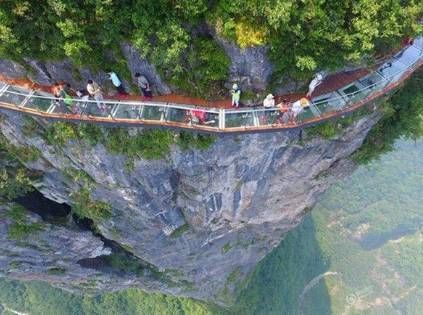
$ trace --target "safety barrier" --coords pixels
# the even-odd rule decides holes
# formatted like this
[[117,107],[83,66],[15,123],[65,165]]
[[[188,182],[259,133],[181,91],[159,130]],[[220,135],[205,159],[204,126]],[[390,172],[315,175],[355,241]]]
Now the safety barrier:
[[287,130],[305,127],[314,124],[354,111],[394,89],[410,76],[423,62],[423,36],[415,39],[413,45],[408,46],[386,61],[373,72],[349,84],[331,92],[313,98],[310,105],[306,108],[293,120],[283,115],[278,108],[266,108],[220,109],[198,107],[192,104],[178,104],[161,102],[104,100],[98,107],[97,102],[92,100],[72,99],[70,107],[64,105],[65,100],[56,98],[52,95],[41,91],[24,89],[18,86],[10,85],[0,82],[0,108],[22,112],[31,115],[57,120],[136,126],[160,126],[215,133],[249,133],[265,131]]

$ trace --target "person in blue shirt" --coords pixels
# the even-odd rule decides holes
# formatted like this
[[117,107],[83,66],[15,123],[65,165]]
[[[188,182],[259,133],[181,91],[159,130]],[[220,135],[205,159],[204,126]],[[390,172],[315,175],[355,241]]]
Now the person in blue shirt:
[[107,71],[109,78],[112,82],[112,83],[117,90],[117,92],[121,95],[128,95],[128,94],[123,86],[122,82],[119,78],[115,72],[111,71]]

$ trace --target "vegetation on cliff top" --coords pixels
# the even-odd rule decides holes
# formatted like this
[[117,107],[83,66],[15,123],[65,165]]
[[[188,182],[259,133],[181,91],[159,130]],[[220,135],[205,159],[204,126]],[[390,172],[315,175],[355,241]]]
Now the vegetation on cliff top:
[[359,61],[364,57],[385,51],[399,44],[401,37],[415,34],[420,28],[416,22],[423,12],[423,8],[418,0],[395,0],[376,2],[370,0],[350,1],[315,1],[277,0],[263,1],[227,0],[210,1],[202,0],[160,0],[86,1],[64,0],[51,1],[3,0],[0,7],[0,58],[9,58],[20,61],[27,57],[42,59],[62,59],[68,56],[77,66],[88,65],[96,69],[107,67],[112,63],[122,75],[129,76],[119,45],[125,41],[132,42],[142,54],[157,67],[166,80],[193,94],[218,93],[227,75],[229,60],[212,38],[208,25],[212,26],[220,35],[235,41],[242,47],[266,44],[270,47],[270,54],[275,66],[275,75],[278,79],[287,74],[294,78],[305,78],[318,68],[336,68],[346,63]]

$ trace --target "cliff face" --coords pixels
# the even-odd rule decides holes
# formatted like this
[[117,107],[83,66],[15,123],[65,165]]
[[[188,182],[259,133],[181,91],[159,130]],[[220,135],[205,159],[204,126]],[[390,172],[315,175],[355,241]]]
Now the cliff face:
[[[108,274],[106,270],[93,271],[78,265],[75,269],[80,278],[89,279],[92,290],[119,289],[132,286],[211,301],[223,304],[230,304],[235,289],[253,269],[257,263],[278,244],[286,233],[297,225],[319,195],[338,177],[349,173],[352,167],[346,158],[359,148],[368,132],[380,116],[375,113],[356,122],[334,140],[316,139],[300,142],[298,131],[221,137],[208,149],[203,151],[192,150],[184,151],[175,146],[167,159],[152,161],[140,159],[135,161],[133,168],[128,169],[125,156],[112,155],[101,145],[92,146],[79,141],[70,142],[60,148],[47,144],[40,134],[47,122],[39,120],[39,131],[30,136],[24,134],[24,118],[18,113],[2,112],[0,130],[13,145],[36,147],[41,151],[41,157],[36,161],[27,163],[26,167],[43,173],[36,188],[50,199],[71,204],[73,195],[82,185],[64,174],[71,168],[88,175],[92,180],[91,199],[108,202],[112,208],[112,217],[97,224],[96,229],[102,236],[117,243],[150,266],[154,266],[159,277],[151,277],[151,273],[137,274]],[[52,225],[43,233],[45,242],[61,248],[61,253],[65,258],[69,255],[72,262],[93,256],[91,249],[79,251],[74,259],[72,251],[67,252],[67,245],[54,238],[55,233],[66,235],[75,242],[82,239],[95,248],[101,247],[101,241],[89,233]],[[12,259],[3,258],[2,269],[13,276],[27,279],[44,277],[46,270],[41,268],[20,268],[18,263],[11,264]],[[78,289],[75,273],[65,271],[63,275],[49,275],[46,279],[73,290]],[[26,261],[26,251],[17,251],[13,261]],[[38,248],[43,258],[48,259],[54,253]],[[8,240],[3,246],[16,246],[13,240]],[[42,258],[32,262],[36,266],[42,263]]]

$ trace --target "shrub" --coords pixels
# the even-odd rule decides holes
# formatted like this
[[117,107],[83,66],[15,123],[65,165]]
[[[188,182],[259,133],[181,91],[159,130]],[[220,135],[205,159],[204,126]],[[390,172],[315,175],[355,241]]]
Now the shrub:
[[23,168],[18,168],[17,170],[11,169],[5,170],[7,169],[0,170],[0,199],[13,200],[18,197],[24,195],[29,192],[33,190],[32,181],[27,170]]
[[48,126],[44,133],[44,137],[47,142],[52,145],[62,146],[68,142],[68,141],[77,139],[77,135],[72,124],[64,122],[54,122]]
[[208,149],[215,141],[215,136],[209,135],[196,134],[191,132],[181,131],[179,135],[177,143],[183,150],[187,150],[191,148],[200,149]]
[[8,228],[8,232],[9,238],[18,240],[27,237],[32,234],[42,230],[42,224],[38,223],[29,223],[26,217],[25,213],[26,209],[21,206],[14,203],[10,208],[8,212],[8,217],[12,220],[12,224]]
[[101,201],[93,201],[90,196],[90,190],[86,188],[81,188],[80,190],[72,195],[73,202],[72,207],[72,212],[81,218],[87,218],[92,219],[94,223],[98,223],[111,217],[112,213],[112,209],[110,205],[105,202]]

